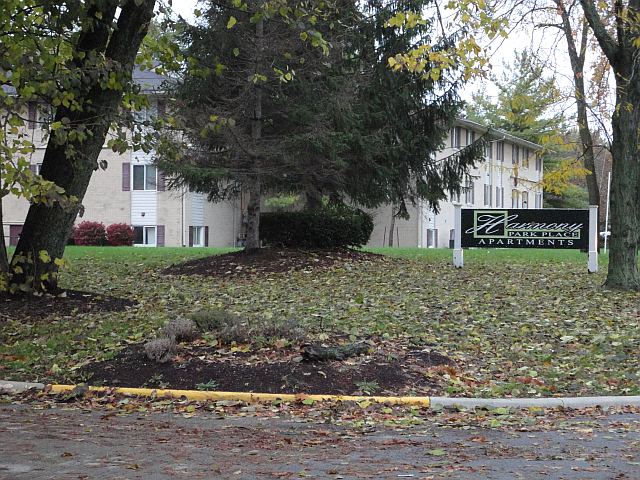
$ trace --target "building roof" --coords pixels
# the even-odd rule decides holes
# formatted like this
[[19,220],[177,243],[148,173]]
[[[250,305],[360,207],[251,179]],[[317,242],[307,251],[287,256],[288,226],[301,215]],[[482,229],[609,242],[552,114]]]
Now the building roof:
[[476,122],[467,119],[459,118],[456,121],[456,125],[484,133],[488,133],[495,138],[502,140],[507,140],[512,143],[516,144],[535,151],[540,151],[543,147],[540,145],[521,138],[502,130],[488,127]]
[[152,70],[141,70],[137,65],[133,71],[132,75],[134,82],[141,86],[142,91],[147,93],[160,92],[164,91],[167,82],[172,80],[168,77],[158,74]]

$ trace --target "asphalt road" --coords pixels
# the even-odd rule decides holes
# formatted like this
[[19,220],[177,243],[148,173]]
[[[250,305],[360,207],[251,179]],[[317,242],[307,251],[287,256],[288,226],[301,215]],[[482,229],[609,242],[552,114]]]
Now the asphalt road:
[[379,427],[368,433],[358,433],[346,426],[312,423],[298,419],[233,417],[221,419],[214,414],[205,412],[189,418],[174,414],[156,413],[126,415],[74,408],[37,409],[30,405],[0,405],[0,479],[246,479],[267,478],[390,479],[405,478],[428,479],[640,479],[640,414],[612,414],[595,420],[574,418],[575,427],[556,431],[533,431],[448,428],[435,423],[402,429]]

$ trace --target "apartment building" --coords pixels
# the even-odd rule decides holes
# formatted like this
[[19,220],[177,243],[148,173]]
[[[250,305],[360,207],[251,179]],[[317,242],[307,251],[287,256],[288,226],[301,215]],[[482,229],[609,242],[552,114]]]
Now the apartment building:
[[[167,190],[164,177],[153,164],[154,151],[147,153],[129,151],[121,155],[114,152],[105,145],[99,159],[107,162],[107,169],[95,170],[83,201],[84,213],[76,222],[87,220],[102,222],[106,226],[113,223],[125,223],[133,226],[136,234],[135,244],[142,246],[236,246],[241,224],[241,200],[217,203],[208,202],[205,195],[185,190]],[[16,245],[29,207],[29,202],[9,195],[3,199],[3,232],[7,245]],[[32,171],[39,172],[47,143],[42,137],[41,124],[50,120],[50,114],[43,108],[35,103],[29,103],[26,127],[36,148],[30,159]],[[150,71],[135,70],[134,79],[149,97],[151,106],[139,116],[162,115],[166,107],[162,89],[165,78]]]
[[386,206],[373,211],[375,227],[369,243],[370,246],[385,246],[390,245],[403,247],[448,248],[454,237],[454,202],[460,202],[464,207],[483,208],[542,208],[543,192],[542,188],[543,170],[543,161],[539,153],[541,149],[539,145],[500,131],[493,130],[489,131],[484,125],[460,118],[449,134],[445,148],[437,153],[436,160],[441,160],[470,144],[481,136],[487,134],[489,138],[484,159],[471,170],[465,180],[461,194],[441,203],[439,212],[435,213],[425,205],[409,206],[409,220],[398,219],[392,220],[392,206]]
[[[105,145],[99,158],[109,165],[105,170],[99,169],[94,173],[84,200],[84,213],[76,222],[87,220],[102,222],[106,226],[113,223],[126,223],[133,226],[136,234],[135,245],[152,247],[157,246],[242,246],[244,202],[242,198],[216,203],[207,201],[206,195],[186,190],[168,190],[163,174],[153,165],[154,152],[145,153],[129,151],[122,155],[113,152]],[[393,235],[393,246],[448,247],[453,227],[453,200],[458,200],[467,206],[482,207],[540,208],[542,204],[542,161],[536,154],[539,146],[505,133],[492,131],[491,141],[488,145],[485,160],[468,174],[461,197],[441,203],[441,209],[437,214],[422,205],[409,208],[410,220],[392,219],[392,209],[389,205],[372,211],[376,225],[368,245],[375,246],[389,245],[389,235]],[[3,232],[7,244],[16,246],[29,205],[25,200],[10,196],[3,198]],[[162,87],[165,78],[149,71],[136,70],[133,77],[150,97],[150,107],[139,115],[146,116],[162,115],[165,109]],[[472,142],[487,131],[483,125],[460,119],[451,131],[446,148],[436,154],[436,160],[444,158]],[[39,123],[48,121],[49,114],[34,103],[29,105],[27,128],[36,147],[31,157],[31,167],[35,172],[39,171],[46,146]]]

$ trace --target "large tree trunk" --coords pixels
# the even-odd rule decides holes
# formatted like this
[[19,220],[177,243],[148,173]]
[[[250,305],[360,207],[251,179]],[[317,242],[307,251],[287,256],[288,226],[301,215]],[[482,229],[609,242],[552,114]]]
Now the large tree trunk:
[[636,290],[640,289],[640,277],[637,258],[640,235],[640,157],[638,136],[640,129],[640,87],[626,82],[622,84],[618,77],[616,109],[612,122],[613,131],[612,154],[614,163],[612,170],[610,199],[611,221],[611,234],[608,273],[606,285],[613,288]]
[[[42,165],[41,174],[44,179],[52,181],[65,190],[66,194],[77,197],[78,201],[82,201],[103,146],[111,121],[120,106],[122,91],[100,87],[98,78],[87,74],[84,80],[90,82],[84,95],[80,99],[84,109],[80,112],[58,107],[54,121],[69,119],[71,126],[86,127],[88,134],[84,142],[67,142],[57,145],[52,137],[48,142]],[[34,290],[57,291],[57,266],[55,262],[40,258],[40,251],[46,251],[51,259],[61,258],[69,235],[79,209],[79,204],[73,208],[64,209],[57,205],[49,207],[35,203],[30,208],[12,262],[13,275],[10,282],[23,290]],[[126,76],[131,76],[136,54],[153,15],[155,0],[129,0],[121,9],[115,30],[110,26],[120,2],[112,1],[99,4],[103,7],[99,12],[96,6],[87,13],[87,18],[94,19],[79,36],[75,49],[76,53],[94,52],[97,56],[104,55],[108,63],[121,66],[118,70]],[[78,56],[74,68],[83,69],[85,62],[90,62],[91,55]],[[70,154],[75,148],[75,156]]]

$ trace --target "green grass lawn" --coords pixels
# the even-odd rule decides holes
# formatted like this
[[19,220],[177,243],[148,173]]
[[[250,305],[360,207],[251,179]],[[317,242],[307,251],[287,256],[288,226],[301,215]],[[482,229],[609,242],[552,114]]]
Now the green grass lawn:
[[[198,277],[171,277],[160,274],[161,267],[188,259],[228,251],[223,249],[68,247],[66,256],[71,265],[61,276],[61,286],[136,299],[139,306],[125,312],[77,315],[26,322],[14,318],[0,326],[0,378],[31,380],[83,380],[78,373],[89,360],[110,358],[129,344],[140,342],[154,334],[167,319],[207,306],[223,307],[239,314],[274,319],[296,318],[317,334],[348,334],[356,338],[381,338],[430,349],[453,358],[458,363],[454,369],[425,371],[448,395],[485,396],[577,394],[640,394],[640,294],[603,290],[604,268],[597,274],[586,274],[586,254],[572,251],[510,250],[465,250],[465,268],[459,271],[451,266],[451,250],[393,249],[369,249],[398,258],[387,261],[338,266],[325,272],[299,272],[233,280]],[[606,265],[606,256],[601,256],[601,267]]]

